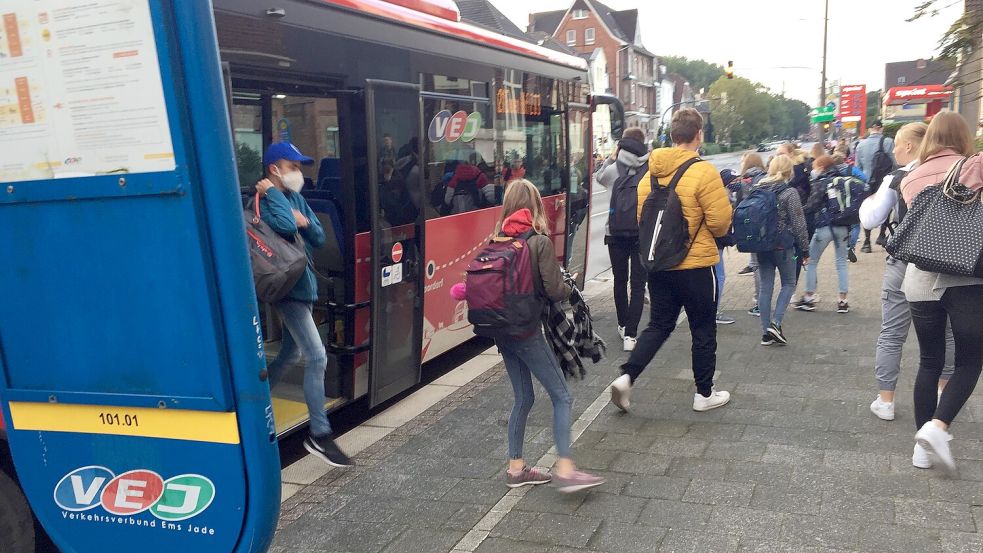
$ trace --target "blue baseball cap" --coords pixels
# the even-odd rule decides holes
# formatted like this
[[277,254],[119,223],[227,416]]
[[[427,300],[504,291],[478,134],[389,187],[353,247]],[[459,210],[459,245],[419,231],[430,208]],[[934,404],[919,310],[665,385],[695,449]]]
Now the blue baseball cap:
[[264,167],[274,163],[280,160],[286,160],[300,163],[304,165],[310,165],[314,163],[313,159],[303,155],[291,142],[278,142],[272,144],[267,148],[263,158]]

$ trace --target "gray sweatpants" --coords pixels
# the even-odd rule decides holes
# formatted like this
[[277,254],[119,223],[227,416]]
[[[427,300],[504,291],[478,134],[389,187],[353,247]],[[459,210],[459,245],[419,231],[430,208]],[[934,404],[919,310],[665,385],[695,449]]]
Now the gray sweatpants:
[[[900,374],[902,350],[911,326],[911,316],[909,306],[902,289],[906,268],[906,264],[889,256],[886,264],[881,296],[882,302],[882,326],[877,342],[875,358],[875,374],[880,391],[894,391]],[[941,378],[947,380],[951,378],[954,368],[954,341],[950,325],[947,324],[946,335],[947,342],[945,364]]]

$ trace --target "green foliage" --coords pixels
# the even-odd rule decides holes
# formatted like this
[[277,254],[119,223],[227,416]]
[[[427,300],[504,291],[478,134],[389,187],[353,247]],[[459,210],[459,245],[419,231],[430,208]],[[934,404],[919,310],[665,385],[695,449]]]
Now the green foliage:
[[263,172],[262,158],[259,152],[241,142],[236,144],[235,153],[240,187],[244,188],[253,186],[258,180],[262,178]]
[[722,145],[714,143],[707,143],[703,145],[703,148],[706,156],[719,154],[724,152],[724,149]]
[[797,137],[809,130],[809,106],[803,102],[773,94],[762,86],[743,78],[728,79],[721,77],[710,88],[710,97],[722,99],[726,94],[726,102],[719,100],[712,103],[712,113],[719,141],[734,144],[752,144],[774,137]]
[[977,152],[983,151],[983,136],[980,136],[975,139],[975,148]]
[[866,117],[868,124],[875,119],[881,118],[882,100],[882,92],[879,90],[867,92],[867,106]]
[[725,71],[721,65],[713,64],[697,59],[691,60],[685,57],[677,56],[664,56],[659,58],[660,62],[666,65],[668,72],[677,73],[685,78],[690,84],[693,90],[697,91],[702,88],[708,88],[718,79],[724,76]]
[[900,128],[904,126],[905,123],[896,122],[894,123],[885,124],[883,128],[883,132],[884,136],[888,137],[893,139],[896,135]]

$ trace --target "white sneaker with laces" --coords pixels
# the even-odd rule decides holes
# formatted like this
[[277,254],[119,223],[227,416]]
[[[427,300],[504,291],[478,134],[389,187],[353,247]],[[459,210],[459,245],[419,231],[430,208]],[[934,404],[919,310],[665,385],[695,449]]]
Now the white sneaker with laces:
[[626,352],[630,352],[634,350],[637,342],[637,338],[629,336],[625,336],[623,342],[623,350]]
[[698,393],[694,394],[693,411],[703,412],[707,411],[726,405],[730,400],[730,394],[726,391],[719,391],[713,390],[709,397],[704,397]]
[[871,403],[870,408],[871,412],[876,415],[879,419],[887,421],[893,421],[895,418],[895,406],[893,402],[891,403],[883,402],[879,396]]
[[949,475],[953,475],[956,470],[955,463],[950,451],[949,442],[952,438],[951,434],[935,425],[933,421],[927,421],[916,434],[916,442],[923,447],[928,454],[933,466],[940,465]]
[[912,465],[917,468],[924,469],[930,469],[933,465],[931,459],[926,451],[921,445],[916,443],[914,447],[912,458]]
[[628,412],[630,404],[631,382],[629,375],[624,374],[613,381],[610,387],[611,393],[611,402],[619,409],[624,412]]

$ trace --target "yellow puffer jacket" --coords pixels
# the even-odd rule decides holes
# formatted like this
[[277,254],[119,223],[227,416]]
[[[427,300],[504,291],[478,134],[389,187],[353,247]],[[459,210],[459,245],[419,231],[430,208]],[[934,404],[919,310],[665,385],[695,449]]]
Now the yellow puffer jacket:
[[[710,162],[702,161],[691,166],[680,179],[676,191],[689,225],[689,232],[692,242],[691,248],[686,258],[674,270],[694,269],[715,266],[719,261],[719,253],[713,237],[723,237],[728,233],[732,223],[732,208],[727,192],[715,167]],[[662,148],[652,151],[649,160],[649,171],[642,179],[637,189],[638,197],[638,215],[640,219],[643,204],[651,189],[651,175],[655,176],[660,185],[666,186],[679,167],[686,161],[697,156],[696,152],[679,148]]]

